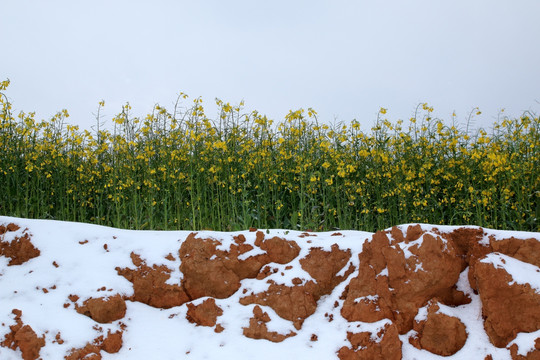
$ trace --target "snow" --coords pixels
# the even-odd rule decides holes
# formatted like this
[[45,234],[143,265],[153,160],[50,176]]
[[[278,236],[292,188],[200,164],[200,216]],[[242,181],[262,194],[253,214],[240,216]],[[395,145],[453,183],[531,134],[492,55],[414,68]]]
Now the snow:
[[535,343],[536,339],[540,338],[540,330],[534,332],[528,333],[519,333],[513,341],[509,345],[509,347],[515,344],[519,347],[517,352],[519,355],[525,356],[529,352],[533,351],[535,348]]
[[512,237],[522,240],[533,238],[538,238],[538,233],[529,232],[521,231],[510,231],[500,230],[484,229],[485,233],[485,237],[492,237],[496,240],[500,240],[505,239]]
[[405,258],[406,259],[410,259],[409,258],[414,256],[414,255],[410,250],[410,248],[417,248],[421,245],[423,241],[423,237],[419,239],[408,243],[401,242],[403,243],[398,243],[395,245],[390,246],[393,247],[398,247],[403,251]]
[[[243,279],[239,290],[228,298],[214,300],[224,311],[217,321],[226,329],[221,333],[215,333],[213,327],[195,326],[186,319],[187,304],[164,310],[128,300],[125,318],[110,324],[98,324],[91,319],[76,312],[67,296],[74,294],[80,295],[79,304],[89,297],[101,297],[118,293],[129,296],[134,293],[132,284],[116,272],[116,267],[135,268],[130,257],[131,252],[138,254],[149,265],[164,265],[171,270],[170,284],[178,284],[182,278],[178,253],[181,243],[189,236],[190,231],[129,231],[94,225],[45,220],[31,220],[0,216],[0,224],[17,223],[21,228],[16,232],[7,232],[0,240],[9,241],[27,231],[31,237],[31,241],[42,253],[38,256],[19,266],[7,266],[9,260],[0,256],[0,342],[9,331],[9,326],[15,323],[11,309],[22,309],[22,322],[31,326],[38,335],[45,334],[46,344],[39,355],[44,359],[62,359],[70,349],[82,347],[97,336],[118,330],[124,323],[123,346],[117,354],[101,353],[104,360],[123,359],[137,360],[141,359],[273,359],[280,358],[311,359],[337,359],[336,352],[343,346],[351,346],[346,339],[347,332],[371,332],[373,341],[380,341],[376,334],[391,320],[385,319],[374,323],[348,322],[341,316],[340,311],[343,301],[340,297],[351,278],[358,275],[358,256],[365,241],[371,238],[372,233],[352,231],[340,231],[341,235],[335,237],[335,232],[320,233],[303,237],[301,232],[278,229],[265,231],[265,237],[279,236],[296,242],[301,248],[300,255],[288,264],[267,264],[278,271],[262,280]],[[286,334],[292,331],[298,334],[279,343],[245,338],[242,333],[253,314],[254,305],[243,306],[238,303],[244,291],[257,293],[268,289],[268,279],[280,284],[292,285],[292,278],[299,277],[303,282],[314,281],[300,266],[299,260],[308,254],[311,248],[318,247],[329,251],[336,242],[341,249],[351,249],[352,257],[340,272],[342,276],[352,263],[357,269],[331,293],[319,299],[317,311],[306,319],[300,330],[295,329],[291,322],[280,318],[271,307],[260,306],[269,316],[268,330]],[[441,304],[439,312],[457,317],[465,324],[469,339],[460,351],[447,359],[483,359],[488,353],[496,360],[510,359],[509,350],[496,348],[489,341],[483,327],[480,299],[469,286],[466,268],[456,286],[471,297],[472,303],[452,308]],[[516,284],[528,283],[540,292],[540,276],[536,275],[538,268],[501,254],[491,254],[484,260],[508,271]],[[227,252],[238,234],[244,234],[247,244],[254,245],[255,233],[247,231],[230,233],[204,231],[195,236],[202,238],[211,237],[220,243],[219,248]],[[407,339],[415,333],[400,335],[403,346],[403,360],[444,358],[413,347]],[[530,334],[519,334],[514,341],[522,354],[530,350],[540,335],[540,331]],[[21,360],[21,351],[0,347],[0,360]],[[243,258],[263,253],[255,245]],[[421,238],[401,248],[407,253],[410,246],[421,246]],[[417,320],[425,319],[428,310],[425,306],[418,313]],[[532,236],[513,232],[503,234],[525,239]],[[52,342],[59,332],[64,341],[62,345]],[[377,301],[376,296],[366,296],[356,300]],[[436,226],[441,231],[450,231],[456,228]],[[499,232],[485,230],[488,235],[501,236]],[[388,269],[383,269],[378,276],[388,275]],[[201,304],[206,298],[194,300],[194,304]],[[311,341],[311,335],[317,335],[318,341]],[[171,253],[175,260],[164,258]],[[430,225],[421,225],[426,228],[435,227]]]
[[387,277],[389,276],[388,269],[386,266],[378,275],[377,273],[377,277],[382,276],[387,276]]
[[354,300],[354,303],[358,303],[362,302],[369,303],[374,303],[378,302],[379,298],[379,296],[377,295],[366,295],[368,296],[363,296],[359,297]]

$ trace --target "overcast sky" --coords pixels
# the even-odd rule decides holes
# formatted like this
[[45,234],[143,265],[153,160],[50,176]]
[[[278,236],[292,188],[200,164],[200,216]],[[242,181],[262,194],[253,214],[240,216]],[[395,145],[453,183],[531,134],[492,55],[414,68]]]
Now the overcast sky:
[[509,115],[519,115],[525,110],[540,111],[540,0],[379,0],[367,1],[327,0],[228,0],[94,0],[90,1],[60,0],[0,0],[0,81],[8,77],[12,81],[7,93],[16,110],[36,111],[39,118],[48,118],[65,107],[72,115],[68,122],[88,128],[94,123],[93,115],[100,100],[105,100],[108,119],[118,112],[127,100],[132,104],[134,115],[146,115],[156,102],[170,108],[181,90],[194,98],[201,96],[209,107],[208,116],[214,117],[212,105],[216,97],[234,104],[245,99],[246,110],[255,110],[279,121],[291,109],[313,107],[323,121],[349,121],[356,118],[367,128],[372,125],[381,106],[387,108],[389,120],[408,119],[419,103],[428,102],[440,118],[449,119],[454,110],[462,122],[476,105],[482,110],[477,125],[489,127],[503,107]]

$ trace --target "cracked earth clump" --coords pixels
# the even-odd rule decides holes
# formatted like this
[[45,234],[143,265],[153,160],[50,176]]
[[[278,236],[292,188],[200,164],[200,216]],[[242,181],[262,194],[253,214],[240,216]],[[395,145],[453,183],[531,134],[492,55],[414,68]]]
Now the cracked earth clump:
[[45,335],[38,337],[34,330],[29,325],[25,325],[21,319],[22,315],[22,311],[14,308],[11,313],[15,315],[16,324],[10,326],[10,332],[6,335],[4,340],[0,344],[0,346],[7,347],[13,350],[19,349],[21,352],[23,360],[35,360],[39,358],[40,351],[43,346],[45,346]]
[[7,233],[17,231],[21,228],[15,224],[11,223],[7,225],[0,225],[0,256],[4,256],[11,259],[10,260],[7,266],[20,265],[31,259],[40,256],[40,250],[35,247],[31,242],[31,238],[28,232],[25,230],[22,236],[18,236],[10,241],[5,241],[4,238]]
[[133,283],[134,294],[128,300],[140,302],[158,308],[166,309],[184,304],[190,300],[183,287],[179,284],[167,284],[166,282],[170,277],[172,270],[164,265],[158,265],[148,266],[144,260],[137,254],[131,252],[131,260],[136,267],[135,269],[125,268],[116,268],[117,273]]

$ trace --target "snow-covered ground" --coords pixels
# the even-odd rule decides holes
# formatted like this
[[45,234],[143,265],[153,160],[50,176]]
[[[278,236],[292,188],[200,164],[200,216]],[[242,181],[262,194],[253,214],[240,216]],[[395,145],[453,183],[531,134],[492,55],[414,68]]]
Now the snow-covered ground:
[[[280,318],[271,307],[260,306],[272,319],[267,324],[268,330],[286,334],[293,331],[297,334],[279,343],[263,340],[255,340],[243,336],[243,328],[248,326],[255,305],[241,305],[239,301],[244,289],[257,292],[265,290],[271,277],[275,282],[290,285],[293,278],[305,279],[310,276],[297,263],[313,246],[328,250],[336,242],[341,249],[351,249],[352,255],[349,262],[358,269],[358,256],[366,240],[371,238],[371,233],[355,231],[341,231],[339,237],[332,233],[318,233],[314,236],[302,236],[301,232],[281,230],[263,230],[267,237],[276,236],[295,241],[301,248],[299,256],[287,265],[271,264],[280,270],[264,280],[242,279],[241,288],[228,298],[214,300],[223,311],[217,322],[225,329],[220,333],[215,332],[213,327],[199,326],[186,320],[187,304],[166,309],[155,308],[138,302],[127,301],[127,312],[123,318],[108,324],[100,324],[88,317],[77,313],[69,296],[75,294],[79,296],[78,305],[85,299],[117,294],[128,296],[133,295],[133,284],[117,273],[116,268],[135,268],[129,255],[136,252],[149,265],[164,265],[172,270],[168,284],[178,284],[182,278],[178,250],[190,231],[131,231],[86,224],[40,220],[31,220],[0,216],[0,225],[17,224],[21,229],[0,235],[0,241],[8,242],[26,231],[31,237],[32,244],[40,250],[40,255],[20,265],[8,266],[9,258],[0,255],[0,343],[10,330],[9,326],[15,323],[13,309],[22,310],[22,323],[31,326],[38,336],[44,335],[46,344],[40,351],[41,359],[63,359],[70,349],[83,347],[97,337],[124,328],[123,345],[118,353],[101,352],[102,359],[162,359],[337,359],[336,353],[342,346],[351,346],[347,339],[347,331],[371,331],[375,334],[388,320],[371,323],[349,322],[342,317],[336,303],[342,304],[340,297],[350,279],[357,275],[357,270],[325,296],[319,300],[316,312],[306,319],[300,330],[295,329],[292,322]],[[489,354],[496,360],[510,359],[510,350],[497,348],[490,343],[484,329],[479,296],[474,293],[469,285],[466,269],[461,275],[457,288],[467,294],[473,302],[456,307],[440,306],[439,312],[459,318],[466,326],[468,338],[464,348],[446,359],[483,359]],[[528,282],[540,292],[539,276],[531,279],[530,274],[538,268],[503,256],[492,255],[488,260],[507,269],[517,283]],[[243,233],[249,245],[255,242],[256,233],[247,231],[232,233],[202,231],[196,237],[219,239],[223,249],[228,250],[233,242],[233,236]],[[410,346],[407,335],[401,335],[403,359],[442,359],[443,357]],[[520,334],[515,341],[524,354],[540,335],[538,331],[530,334]],[[500,232],[485,230],[496,237],[540,238],[539,233]],[[0,346],[0,360],[23,359],[20,351]],[[427,313],[423,307],[416,317],[420,320]],[[260,249],[256,246],[252,253],[245,253],[244,257],[256,254]],[[192,303],[199,304],[208,298],[199,298]],[[453,227],[438,227],[442,231],[454,229]],[[63,343],[54,340],[59,333]]]

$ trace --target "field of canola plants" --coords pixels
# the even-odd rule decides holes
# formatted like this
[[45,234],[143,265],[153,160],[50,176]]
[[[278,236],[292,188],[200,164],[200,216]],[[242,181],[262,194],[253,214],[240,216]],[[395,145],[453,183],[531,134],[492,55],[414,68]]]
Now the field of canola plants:
[[421,103],[405,129],[402,120],[392,124],[384,117],[387,109],[381,108],[375,124],[366,134],[358,121],[331,125],[320,123],[313,109],[292,111],[281,121],[276,123],[255,111],[245,114],[242,107],[216,100],[219,110],[214,120],[207,117],[200,98],[189,101],[181,92],[176,106],[171,111],[158,105],[144,118],[133,117],[128,103],[112,120],[112,127],[102,128],[100,112],[105,104],[100,101],[93,132],[67,124],[68,113],[65,109],[46,121],[36,121],[34,112],[14,114],[6,95],[9,81],[0,83],[0,214],[9,216],[77,221],[134,229],[190,229],[237,230],[251,227],[323,230],[338,228],[372,231],[403,223],[418,222],[453,225],[473,224],[489,228],[540,231],[540,120],[533,113],[512,119],[504,117],[489,130],[470,131],[431,117],[434,109]]

